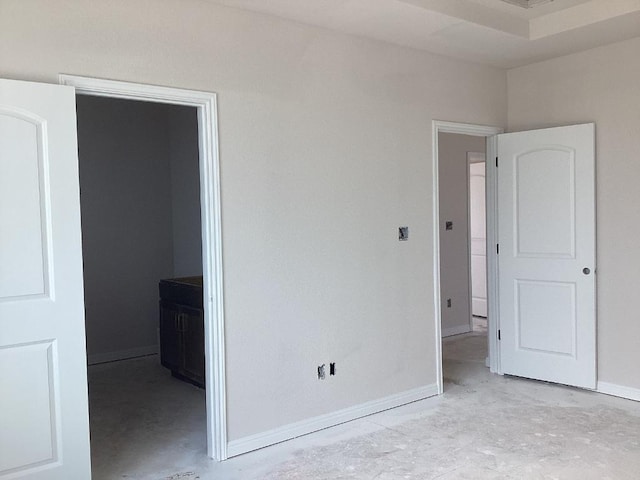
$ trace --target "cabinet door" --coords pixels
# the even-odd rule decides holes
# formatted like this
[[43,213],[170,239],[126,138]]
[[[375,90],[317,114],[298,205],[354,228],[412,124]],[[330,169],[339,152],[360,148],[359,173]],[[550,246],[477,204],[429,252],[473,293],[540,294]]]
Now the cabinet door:
[[181,316],[180,327],[182,331],[183,349],[183,371],[185,376],[201,386],[204,386],[205,376],[204,347],[204,328],[203,311],[185,306],[180,307]]
[[180,334],[178,326],[178,316],[180,312],[176,305],[160,301],[160,344],[161,364],[173,371],[181,371]]

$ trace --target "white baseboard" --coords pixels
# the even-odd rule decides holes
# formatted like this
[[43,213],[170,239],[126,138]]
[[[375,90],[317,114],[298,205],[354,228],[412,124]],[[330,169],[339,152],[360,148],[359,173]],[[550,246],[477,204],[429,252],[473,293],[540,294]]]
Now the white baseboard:
[[287,425],[268,431],[229,442],[227,448],[228,457],[232,457],[304,435],[366,416],[430,397],[438,394],[437,385],[433,384],[411,390],[330,413]]
[[148,355],[157,354],[159,350],[158,345],[150,345],[148,346],[125,350],[110,352],[98,354],[88,355],[88,365],[92,365],[102,363],[139,357]]
[[618,385],[599,381],[597,384],[597,392],[636,401],[640,401],[640,389]]
[[458,325],[460,326],[446,328],[442,330],[442,337],[446,337],[466,333],[468,333],[472,331],[472,329],[469,324],[466,324],[462,325]]

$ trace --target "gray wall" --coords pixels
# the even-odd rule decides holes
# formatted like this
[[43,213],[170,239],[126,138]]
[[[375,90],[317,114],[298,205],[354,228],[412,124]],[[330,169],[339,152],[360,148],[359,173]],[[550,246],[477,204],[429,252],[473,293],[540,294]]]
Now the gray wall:
[[[196,263],[200,255],[199,193],[197,135],[197,124],[193,122],[196,109],[78,95],[77,103],[84,269],[87,347],[90,362],[103,361],[154,352],[157,346],[158,308],[158,279],[176,276],[176,265],[180,265],[179,275],[200,274],[203,268]],[[187,260],[197,264],[192,270]]]
[[171,175],[171,182],[173,245],[174,276],[179,277],[187,276],[202,275],[202,254],[199,165],[197,112],[196,108],[184,108],[172,106],[168,112],[167,118],[169,133],[169,160]]
[[[469,287],[470,271],[469,257],[468,180],[467,152],[485,152],[485,138],[481,137],[446,133],[440,133],[438,140],[439,157],[438,162],[440,230],[440,255],[442,336],[464,333],[470,331],[470,291]],[[445,228],[446,221],[453,221],[453,229],[448,232]],[[447,301],[450,297],[452,308],[447,308]]]
[[[0,49],[0,76],[56,83],[60,72],[209,91],[218,93],[221,176],[228,434],[232,441],[372,401],[434,392],[437,379],[433,289],[432,119],[496,125],[506,124],[506,75],[503,70],[452,59],[197,0],[112,0],[106,3],[87,0],[1,0],[0,45],[12,47]],[[336,361],[338,375],[320,383],[316,377],[316,366]],[[398,243],[397,230],[402,225],[410,226],[410,241]]]
[[638,240],[640,236],[640,195],[637,190],[640,173],[640,37],[626,41],[513,70],[508,73],[509,89],[509,127],[510,131],[595,121],[596,127],[597,267],[598,376],[599,388],[640,399],[640,376],[636,367],[640,362],[640,316],[630,300],[636,297],[638,291],[637,268],[640,263]]

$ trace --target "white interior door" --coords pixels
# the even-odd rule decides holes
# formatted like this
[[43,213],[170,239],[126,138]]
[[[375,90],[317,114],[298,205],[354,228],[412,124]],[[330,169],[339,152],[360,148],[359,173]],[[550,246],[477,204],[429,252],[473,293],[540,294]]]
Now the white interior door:
[[73,87],[0,80],[0,393],[0,479],[16,478],[57,480],[91,479],[90,465],[81,245],[75,105],[75,93]]
[[486,209],[485,154],[470,152],[468,156],[469,180],[469,203],[470,259],[472,307],[472,316],[487,317],[487,297],[486,244]]
[[498,135],[498,176],[499,308],[501,365],[503,373],[594,389],[596,384],[595,247],[595,193],[594,124],[580,125]]

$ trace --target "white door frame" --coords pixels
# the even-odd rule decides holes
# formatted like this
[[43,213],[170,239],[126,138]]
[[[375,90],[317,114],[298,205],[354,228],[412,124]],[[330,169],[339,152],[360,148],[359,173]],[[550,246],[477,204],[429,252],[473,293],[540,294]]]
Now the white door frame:
[[[499,127],[441,121],[433,120],[432,125],[432,141],[433,183],[432,187],[433,209],[433,247],[434,305],[437,377],[438,394],[443,394],[442,342],[441,333],[440,251],[439,184],[439,161],[438,133],[451,133],[485,137],[492,137],[505,131]],[[495,138],[487,138],[486,167],[486,185],[487,245],[488,330],[489,363],[490,371],[494,373],[500,373],[499,351],[497,343],[497,336],[499,321],[497,314],[498,297],[497,280],[497,256],[495,250],[488,247],[496,244],[497,234],[497,194],[496,163],[488,160],[496,157],[496,145]]]
[[58,83],[75,87],[78,94],[196,107],[198,114],[198,129],[202,236],[205,356],[207,429],[207,451],[210,458],[220,461],[227,459],[226,391],[223,292],[221,216],[218,136],[216,94],[198,91],[116,81],[61,74]]

